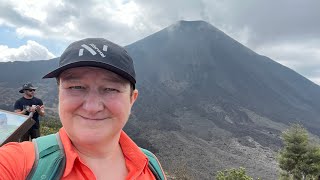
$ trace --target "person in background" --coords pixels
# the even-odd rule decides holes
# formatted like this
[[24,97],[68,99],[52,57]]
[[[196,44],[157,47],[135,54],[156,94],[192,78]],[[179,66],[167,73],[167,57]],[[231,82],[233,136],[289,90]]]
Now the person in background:
[[44,106],[42,100],[34,96],[37,88],[35,87],[30,83],[25,83],[19,91],[21,93],[23,93],[23,96],[15,102],[14,107],[14,111],[17,113],[25,115],[29,115],[30,113],[34,114],[32,116],[33,120],[35,120],[35,124],[25,133],[21,139],[21,141],[28,141],[35,138],[40,137],[40,131],[39,116],[44,116],[45,112],[44,110]]
[[[132,107],[138,96],[138,91],[135,87],[136,83],[136,77],[132,59],[124,48],[103,38],[87,38],[73,43],[69,45],[60,58],[58,68],[43,77],[46,78],[56,78],[58,87],[59,111],[59,115],[63,126],[59,131],[57,140],[60,140],[64,150],[66,161],[64,168],[59,179],[67,180],[68,179],[82,179],[139,180],[152,180],[156,179],[165,180],[166,178],[158,160],[153,154],[152,157],[158,164],[156,168],[150,166],[154,161],[148,161],[150,157],[144,150],[139,148],[129,136],[122,130],[129,118]],[[10,143],[5,145],[0,148],[0,178],[11,179],[25,179],[29,174],[35,161],[35,146],[30,142],[24,142],[22,143]],[[58,146],[51,146],[46,150],[38,154],[48,154],[49,151],[53,151]],[[160,173],[155,173],[154,169],[158,169]],[[37,139],[43,139],[49,136],[44,136]],[[40,168],[50,168],[49,167],[38,167]],[[41,178],[46,176],[41,175]]]

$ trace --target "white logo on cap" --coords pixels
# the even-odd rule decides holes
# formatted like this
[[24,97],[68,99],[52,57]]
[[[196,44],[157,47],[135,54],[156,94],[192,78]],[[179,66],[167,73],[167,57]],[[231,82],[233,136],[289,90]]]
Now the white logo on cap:
[[[89,46],[85,44],[80,45],[87,50],[93,55],[96,55],[98,51],[98,53],[99,53],[101,57],[106,57],[104,53],[98,48],[97,48],[95,44],[88,44],[91,46]],[[103,51],[107,52],[108,48],[108,46],[106,45],[103,46]],[[80,49],[79,52],[79,56],[82,56],[83,54],[84,49]]]

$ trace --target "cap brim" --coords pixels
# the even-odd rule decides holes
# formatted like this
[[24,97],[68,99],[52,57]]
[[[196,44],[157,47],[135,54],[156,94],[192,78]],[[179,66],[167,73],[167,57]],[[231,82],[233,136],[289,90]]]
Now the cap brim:
[[136,82],[134,78],[123,70],[117,67],[115,67],[112,65],[95,61],[77,61],[60,67],[54,70],[42,77],[42,79],[51,78],[55,78],[57,77],[64,71],[71,68],[81,67],[85,67],[86,66],[102,68],[113,72],[117,74],[130,81],[134,85]]
[[[26,89],[22,89],[18,91],[20,92],[18,93],[24,93],[24,90]],[[36,90],[38,88],[36,87],[31,87],[28,89],[32,89]]]

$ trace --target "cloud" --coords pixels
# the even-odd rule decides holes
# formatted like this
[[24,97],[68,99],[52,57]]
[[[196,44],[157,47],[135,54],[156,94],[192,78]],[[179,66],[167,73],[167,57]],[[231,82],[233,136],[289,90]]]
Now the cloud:
[[320,84],[320,69],[319,71],[320,63],[319,61],[320,57],[320,49],[316,47],[319,46],[319,42],[315,41],[295,42],[284,42],[265,45],[260,47],[256,51],[261,54],[269,54],[269,57],[275,60],[284,65],[293,69],[308,78]]
[[311,0],[307,2],[286,0],[278,1],[249,0],[244,2],[240,1],[232,0],[223,1],[219,0],[164,0],[160,1],[138,0],[128,0],[106,1],[96,0],[86,1],[82,0],[76,1],[21,1],[19,4],[12,0],[8,1],[0,0],[0,23],[19,28],[28,29],[30,33],[23,33],[24,36],[34,36],[51,39],[50,38],[63,40],[69,42],[83,37],[102,36],[123,44],[128,44],[132,42],[170,25],[179,20],[204,20],[209,22],[215,26],[251,48],[255,48],[265,43],[289,39],[298,39],[313,38],[319,36],[320,32],[320,24],[315,21],[319,16],[318,8],[320,5],[320,1],[316,0]]
[[1,2],[0,5],[0,10],[1,8],[0,15],[0,19],[2,19],[1,23],[12,27],[23,26],[34,27],[38,27],[38,26],[40,22],[37,20],[31,17],[26,16],[17,10],[13,5],[9,3]]
[[316,68],[320,66],[319,57],[313,48],[320,48],[320,25],[317,21],[320,16],[320,1],[316,0],[301,1],[283,0],[279,1],[275,0],[266,1],[262,0],[249,0],[245,1],[231,0],[163,0],[159,1],[141,0],[117,0],[113,1],[93,0],[64,1],[60,0],[54,1],[38,1],[30,0],[17,2],[12,0],[0,0],[0,25],[15,28],[18,37],[28,39],[38,38],[43,40],[68,44],[72,41],[87,37],[104,37],[121,45],[127,45],[141,39],[166,27],[180,20],[205,20],[246,46],[285,65],[310,78],[317,76]]
[[42,36],[43,34],[42,32],[36,29],[26,27],[22,27],[20,28],[16,28],[16,33],[18,36],[18,37],[22,38],[28,36],[33,36],[37,37],[38,36]]
[[153,23],[150,23],[141,9],[134,1],[85,1],[44,1],[47,3],[38,3],[38,1],[24,1],[20,4],[17,4],[12,1],[2,1],[0,7],[0,24],[16,28],[20,38],[25,37],[29,38],[34,37],[46,39],[53,39],[62,41],[67,44],[72,41],[86,37],[105,37],[122,45],[126,45],[154,32]]
[[8,46],[4,45],[0,45],[0,62],[15,61],[22,61],[41,60],[45,60],[50,59],[56,57],[50,52],[49,52],[47,48],[41,45],[34,41],[29,40],[26,45],[23,45],[17,48],[9,48]]

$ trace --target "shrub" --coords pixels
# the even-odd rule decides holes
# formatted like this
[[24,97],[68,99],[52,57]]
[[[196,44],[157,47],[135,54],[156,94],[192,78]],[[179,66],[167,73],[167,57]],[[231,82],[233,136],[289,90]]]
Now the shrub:
[[241,167],[238,169],[233,169],[235,168],[225,170],[223,171],[218,171],[217,175],[216,176],[216,180],[253,180],[253,178],[247,175],[246,174],[245,168]]
[[41,136],[45,136],[46,135],[55,133],[59,131],[59,130],[62,126],[61,122],[60,121],[60,120],[48,117],[44,118],[43,117],[41,121],[40,122],[40,132]]

